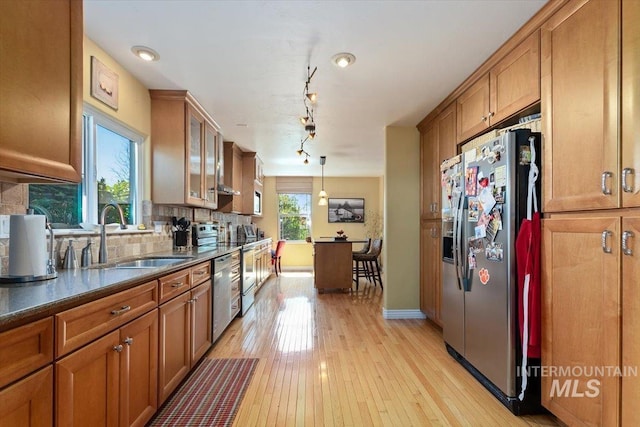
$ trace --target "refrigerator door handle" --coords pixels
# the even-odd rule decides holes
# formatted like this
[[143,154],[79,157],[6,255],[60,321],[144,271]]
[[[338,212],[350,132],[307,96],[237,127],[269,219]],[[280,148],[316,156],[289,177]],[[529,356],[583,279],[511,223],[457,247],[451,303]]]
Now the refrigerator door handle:
[[462,214],[464,210],[464,197],[462,191],[458,195],[455,219],[456,230],[455,237],[455,253],[457,258],[455,263],[456,269],[456,275],[458,279],[458,288],[465,291],[464,280],[464,259],[462,251]]

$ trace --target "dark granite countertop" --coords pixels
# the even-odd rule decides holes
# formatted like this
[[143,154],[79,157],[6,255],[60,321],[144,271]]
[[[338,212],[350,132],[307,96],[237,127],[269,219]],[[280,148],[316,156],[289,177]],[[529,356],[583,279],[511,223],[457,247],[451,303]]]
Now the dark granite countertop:
[[192,257],[167,266],[154,268],[140,268],[126,269],[114,268],[114,264],[108,264],[104,267],[93,267],[73,270],[59,270],[57,279],[19,284],[0,284],[0,332],[43,318],[79,305],[138,285],[165,275],[232,252],[241,249],[242,245],[231,244],[217,247],[194,247],[188,251],[167,251],[146,254],[131,258],[173,256],[187,256]]
[[369,242],[367,240],[359,239],[355,240],[347,239],[340,239],[321,237],[322,238],[313,239],[313,243],[361,243],[365,243]]

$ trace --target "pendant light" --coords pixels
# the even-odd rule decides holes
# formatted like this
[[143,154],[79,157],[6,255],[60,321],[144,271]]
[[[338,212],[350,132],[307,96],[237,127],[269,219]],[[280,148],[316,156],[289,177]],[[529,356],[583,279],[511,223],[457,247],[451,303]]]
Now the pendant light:
[[320,199],[319,200],[318,205],[321,206],[325,206],[329,203],[327,203],[327,199],[328,195],[324,189],[324,166],[326,162],[326,156],[321,156],[320,158],[320,162],[322,171],[322,175],[321,182],[322,188],[318,195]]

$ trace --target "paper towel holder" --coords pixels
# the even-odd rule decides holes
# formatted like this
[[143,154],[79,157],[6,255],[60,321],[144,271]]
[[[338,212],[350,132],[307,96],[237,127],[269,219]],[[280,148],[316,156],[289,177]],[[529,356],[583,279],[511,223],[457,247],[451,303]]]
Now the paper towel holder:
[[18,284],[30,282],[43,281],[57,278],[57,271],[55,266],[54,251],[54,233],[50,223],[46,221],[46,227],[49,232],[50,239],[49,246],[49,258],[47,261],[46,274],[42,275],[6,275],[0,276],[0,284],[4,284],[11,283]]

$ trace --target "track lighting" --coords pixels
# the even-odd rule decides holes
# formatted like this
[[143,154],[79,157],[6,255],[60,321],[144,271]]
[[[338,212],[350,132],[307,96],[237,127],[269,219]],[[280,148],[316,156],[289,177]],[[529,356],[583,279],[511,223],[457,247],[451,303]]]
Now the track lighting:
[[311,103],[315,103],[317,100],[317,93],[306,93],[306,97],[308,98]]

